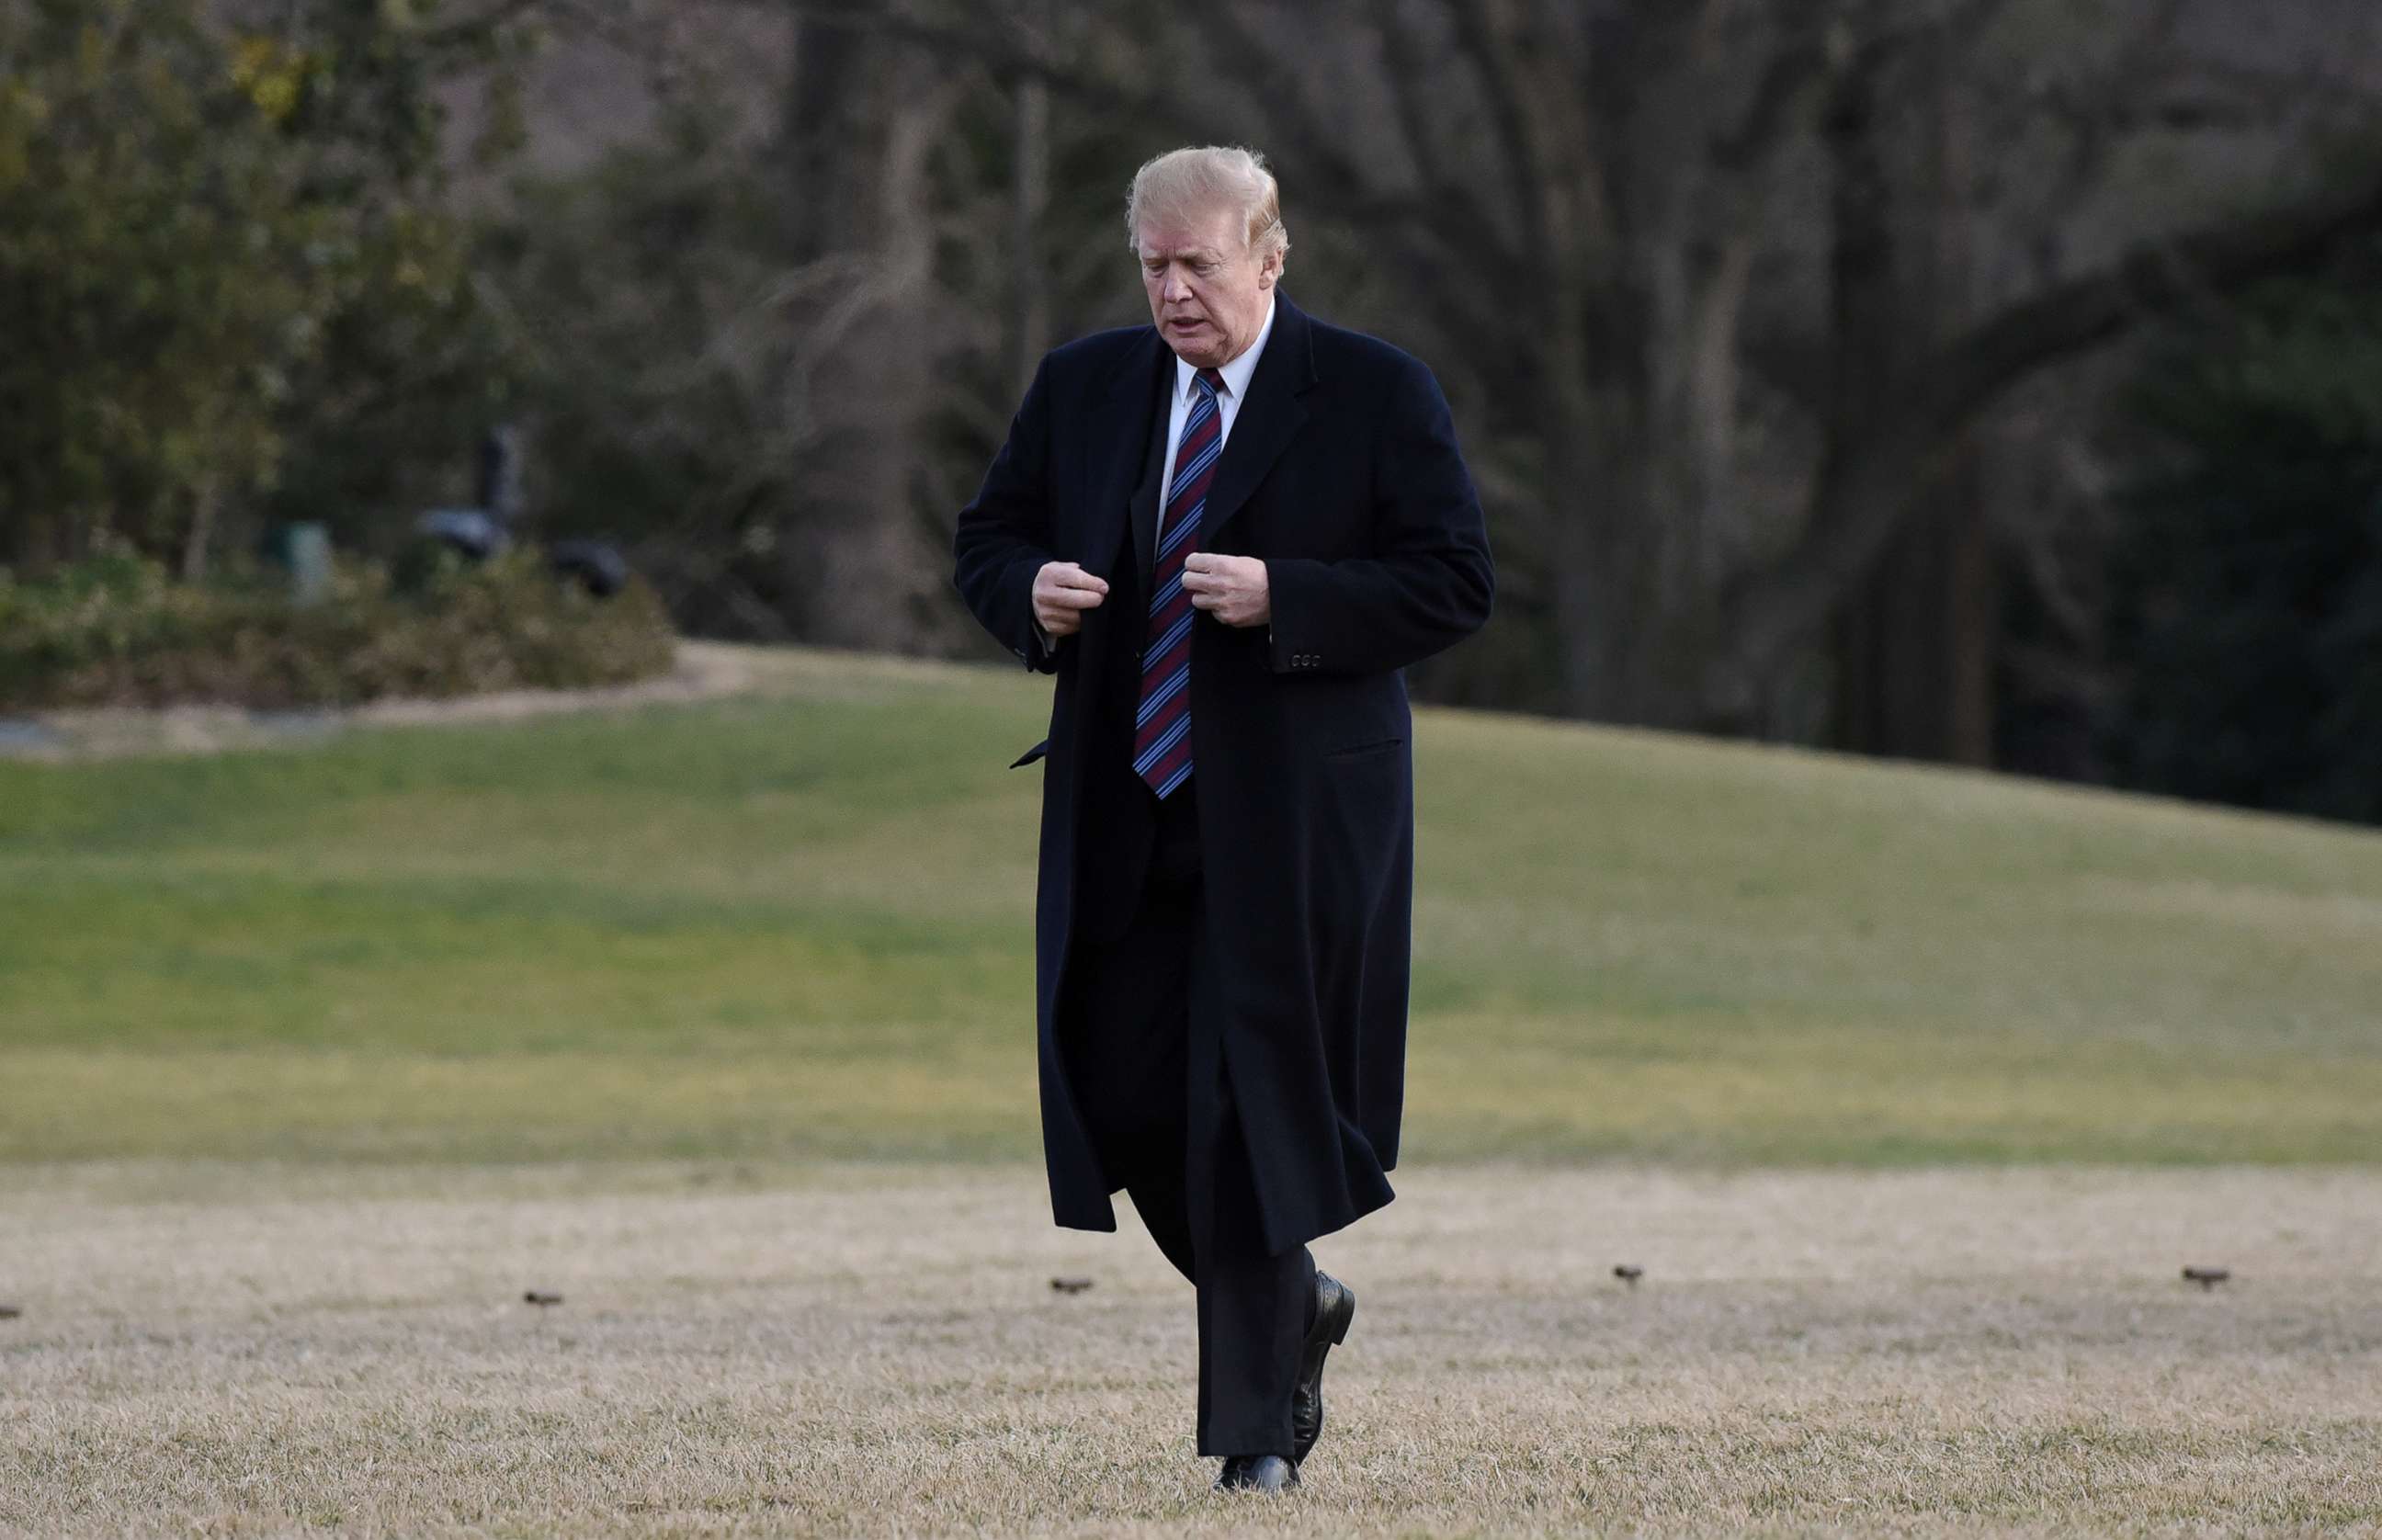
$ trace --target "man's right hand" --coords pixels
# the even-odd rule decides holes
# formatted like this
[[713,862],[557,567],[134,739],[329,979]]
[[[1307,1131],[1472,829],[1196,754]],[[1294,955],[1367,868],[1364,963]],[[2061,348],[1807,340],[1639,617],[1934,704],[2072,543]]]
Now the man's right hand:
[[1053,640],[1076,633],[1080,629],[1082,613],[1101,604],[1109,589],[1106,581],[1087,572],[1075,563],[1053,561],[1039,568],[1031,592],[1034,617],[1046,634]]

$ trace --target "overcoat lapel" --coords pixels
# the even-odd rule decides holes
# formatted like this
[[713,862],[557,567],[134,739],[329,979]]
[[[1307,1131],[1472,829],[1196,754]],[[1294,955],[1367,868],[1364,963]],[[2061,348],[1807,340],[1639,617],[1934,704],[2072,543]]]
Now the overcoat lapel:
[[1158,432],[1151,431],[1151,413],[1164,403],[1160,385],[1173,376],[1173,356],[1152,326],[1116,368],[1107,394],[1096,406],[1089,422],[1092,525],[1089,546],[1082,558],[1087,569],[1107,577],[1124,538],[1124,526],[1132,524],[1137,557],[1146,572],[1148,533],[1137,521],[1136,488],[1147,486],[1153,501],[1157,471],[1148,469],[1151,439],[1158,439],[1157,455],[1163,455],[1163,415]]
[[1308,409],[1300,399],[1316,381],[1309,324],[1303,313],[1278,291],[1273,328],[1221,454],[1200,520],[1197,541],[1204,549],[1215,549],[1214,537],[1240,510],[1307,421]]
[[1176,376],[1172,350],[1166,350],[1166,359],[1160,370],[1163,386],[1155,397],[1141,471],[1129,498],[1129,515],[1141,592],[1148,594],[1154,558],[1155,533],[1159,511],[1159,493],[1168,448],[1173,390]]

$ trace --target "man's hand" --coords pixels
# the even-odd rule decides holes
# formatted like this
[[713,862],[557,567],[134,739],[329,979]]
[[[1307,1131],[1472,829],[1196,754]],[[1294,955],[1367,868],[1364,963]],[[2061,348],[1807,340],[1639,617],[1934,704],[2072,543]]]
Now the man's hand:
[[1195,551],[1185,560],[1183,584],[1196,607],[1208,612],[1225,624],[1240,629],[1267,624],[1271,619],[1270,589],[1266,564],[1259,558]]
[[1033,615],[1044,631],[1053,640],[1078,632],[1083,612],[1101,604],[1110,587],[1106,581],[1087,572],[1074,562],[1048,562],[1038,569],[1032,588]]

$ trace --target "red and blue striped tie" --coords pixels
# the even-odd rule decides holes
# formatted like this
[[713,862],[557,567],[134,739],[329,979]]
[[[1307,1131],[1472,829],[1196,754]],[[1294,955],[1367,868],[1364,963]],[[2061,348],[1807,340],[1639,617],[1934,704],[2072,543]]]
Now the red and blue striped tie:
[[1196,610],[1182,582],[1185,563],[1194,544],[1223,440],[1217,392],[1223,382],[1215,369],[1204,369],[1196,376],[1196,397],[1185,420],[1155,560],[1134,750],[1134,769],[1163,800],[1191,776],[1193,765],[1189,707],[1190,644]]

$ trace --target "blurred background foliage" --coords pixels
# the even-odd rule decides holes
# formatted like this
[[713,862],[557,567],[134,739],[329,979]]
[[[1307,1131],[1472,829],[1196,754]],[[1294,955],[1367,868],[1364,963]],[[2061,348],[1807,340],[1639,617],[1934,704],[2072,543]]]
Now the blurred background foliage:
[[690,634],[990,656],[949,591],[947,536],[1043,349],[1143,316],[1119,216],[1133,166],[1176,142],[1247,141],[1282,174],[1299,302],[1421,353],[1448,388],[1492,519],[1504,584],[1490,632],[1415,673],[1418,692],[1448,701],[2011,769],[2372,821],[2382,708],[2373,642],[2382,624],[2382,321],[2371,300],[2382,218],[2382,18],[2363,0],[1642,0],[1218,1],[1193,16],[1080,0],[0,0],[0,560],[26,582],[121,544],[196,581],[290,519],[327,522],[345,549],[387,557],[419,508],[468,495],[473,444],[499,421],[524,431],[532,532],[617,539]]
[[2109,568],[2110,657],[2120,687],[2104,727],[2107,761],[2118,778],[2175,794],[2382,823],[2382,782],[2372,772],[2382,739],[2382,248],[2367,246],[2318,276],[2277,282],[2167,345],[2136,394],[2135,410],[2166,449],[2126,492]]

